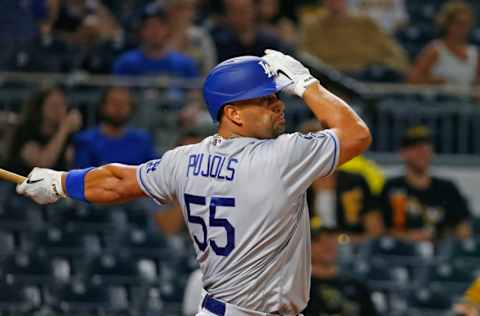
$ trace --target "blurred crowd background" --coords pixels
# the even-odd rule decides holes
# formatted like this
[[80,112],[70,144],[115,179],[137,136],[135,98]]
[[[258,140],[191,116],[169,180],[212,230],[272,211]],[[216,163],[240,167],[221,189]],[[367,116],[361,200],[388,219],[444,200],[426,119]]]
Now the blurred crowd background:
[[[26,176],[34,166],[63,170],[96,166],[114,162],[137,164],[160,157],[168,148],[197,142],[216,131],[202,100],[201,85],[208,70],[219,62],[238,55],[262,55],[267,47],[297,56],[324,85],[348,101],[367,122],[375,139],[368,153],[344,165],[334,175],[315,181],[307,193],[312,225],[312,277],[311,300],[303,315],[371,316],[376,315],[468,315],[452,308],[457,302],[480,306],[480,282],[474,283],[480,271],[480,53],[479,1],[413,0],[116,0],[0,0],[0,166]],[[176,205],[159,206],[148,200],[108,207],[65,201],[45,208],[17,196],[13,185],[0,182],[0,315],[194,315],[198,305],[201,278],[181,212]],[[300,100],[282,94],[286,105],[287,132],[309,133],[323,128]]]

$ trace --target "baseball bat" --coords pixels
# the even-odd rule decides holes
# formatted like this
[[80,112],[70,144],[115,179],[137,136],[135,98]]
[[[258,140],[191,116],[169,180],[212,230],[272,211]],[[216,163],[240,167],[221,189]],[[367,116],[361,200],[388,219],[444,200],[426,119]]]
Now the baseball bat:
[[4,169],[0,168],[0,179],[6,181],[13,182],[11,183],[19,184],[23,182],[26,178],[27,177],[22,176],[12,172],[8,171]]

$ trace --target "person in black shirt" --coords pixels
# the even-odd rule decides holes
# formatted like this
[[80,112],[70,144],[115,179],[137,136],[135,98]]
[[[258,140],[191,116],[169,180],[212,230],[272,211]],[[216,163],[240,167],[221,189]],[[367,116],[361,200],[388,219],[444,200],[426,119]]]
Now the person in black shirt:
[[371,299],[371,293],[366,285],[345,273],[339,271],[337,264],[337,233],[331,229],[319,227],[314,227],[314,222],[312,222],[312,274],[310,296],[309,302],[306,308],[303,312],[304,316],[372,316],[379,315]]
[[218,61],[220,62],[236,56],[246,55],[263,56],[265,49],[272,49],[290,53],[294,53],[294,49],[284,42],[274,34],[261,29],[258,24],[255,2],[251,0],[223,0],[223,18],[212,26],[210,32],[216,47]]
[[[360,174],[342,170],[337,170],[332,175],[317,179],[312,184],[307,191],[307,201],[311,219],[315,218],[319,220],[322,226],[338,230],[339,232],[347,234],[351,241],[355,243],[360,242],[369,237],[377,237],[384,232],[383,220],[377,206],[377,198],[372,195],[370,188],[365,178]],[[300,129],[301,133],[315,132],[324,129],[318,120],[312,120],[303,123]]]
[[402,138],[400,154],[405,164],[405,175],[389,179],[385,184],[382,194],[383,208],[386,224],[395,236],[413,240],[428,240],[440,238],[447,234],[454,234],[458,231],[464,231],[465,224],[469,222],[470,214],[468,204],[453,181],[430,175],[430,166],[433,153],[431,132],[426,127],[418,126],[407,130]]
[[363,218],[367,212],[372,210],[373,206],[372,196],[368,185],[366,181],[361,175],[349,172],[339,170],[330,176],[316,180],[307,192],[307,199],[312,217],[319,217],[323,225],[331,228],[335,228],[346,233],[358,234],[363,232]]

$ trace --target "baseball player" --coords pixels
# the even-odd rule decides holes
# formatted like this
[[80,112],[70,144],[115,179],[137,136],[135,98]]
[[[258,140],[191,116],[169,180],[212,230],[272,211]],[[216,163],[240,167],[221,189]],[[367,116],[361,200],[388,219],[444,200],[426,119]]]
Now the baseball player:
[[[204,98],[213,120],[218,121],[218,132],[197,144],[178,147],[165,153],[162,158],[137,166],[110,164],[103,167],[62,172],[47,169],[35,168],[26,180],[17,187],[17,192],[25,195],[42,204],[55,202],[62,196],[92,203],[117,203],[148,195],[160,204],[176,201],[180,204],[202,272],[204,292],[198,316],[299,315],[308,302],[311,265],[309,219],[305,193],[315,178],[331,174],[337,166],[362,153],[371,143],[370,130],[346,103],[325,89],[299,61],[280,52],[267,50],[264,57],[245,56],[226,60],[211,70],[203,86]],[[307,134],[284,134],[284,104],[276,97],[280,90],[300,97],[327,129],[320,132]]]

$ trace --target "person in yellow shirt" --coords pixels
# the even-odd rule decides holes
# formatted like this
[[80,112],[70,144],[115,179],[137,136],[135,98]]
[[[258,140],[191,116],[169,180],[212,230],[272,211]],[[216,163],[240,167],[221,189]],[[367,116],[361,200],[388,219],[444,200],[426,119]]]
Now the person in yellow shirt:
[[[345,171],[354,173],[359,174],[365,178],[372,194],[375,195],[379,195],[383,188],[385,182],[385,178],[383,170],[373,161],[362,156],[358,156],[343,165],[338,169]],[[299,128],[299,130],[303,133],[315,132],[323,129],[321,124],[317,119],[314,119],[303,122]]]
[[454,306],[454,310],[457,315],[468,316],[480,316],[480,277],[474,280],[474,281],[464,294],[463,301],[459,303]]

